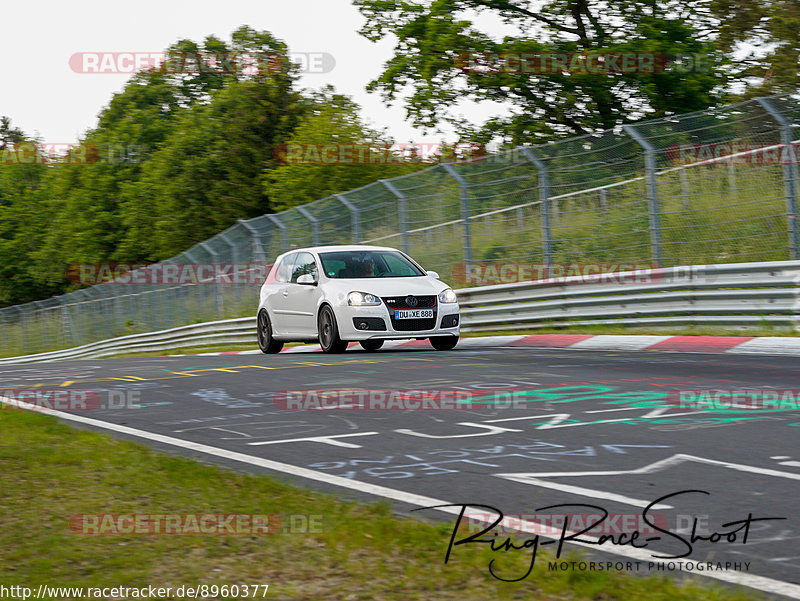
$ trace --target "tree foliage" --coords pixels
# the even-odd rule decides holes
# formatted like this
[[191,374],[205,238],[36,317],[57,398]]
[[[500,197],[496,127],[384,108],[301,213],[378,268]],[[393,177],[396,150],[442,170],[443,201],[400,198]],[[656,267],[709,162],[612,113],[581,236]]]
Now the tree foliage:
[[[318,172],[312,178],[270,174],[277,168],[275,147],[314,131],[325,139],[345,139],[366,144],[378,140],[378,134],[359,124],[356,105],[331,90],[318,94],[297,90],[297,66],[291,63],[286,45],[269,33],[241,26],[226,42],[212,36],[200,42],[180,40],[167,49],[167,59],[162,66],[137,73],[100,113],[96,124],[65,157],[43,157],[31,164],[16,164],[22,145],[34,143],[6,117],[0,119],[0,173],[0,306],[21,303],[74,289],[66,277],[69,265],[91,262],[153,262],[167,259],[231,226],[239,218],[250,218],[297,204],[331,192],[340,192],[373,178],[395,176],[399,167],[381,166],[359,173],[359,168],[346,168],[334,176]],[[231,59],[221,69],[185,69],[191,58],[213,56]],[[261,63],[246,60],[247,56],[263,58]]]
[[391,153],[392,141],[386,133],[370,128],[360,117],[359,108],[352,100],[329,87],[311,96],[310,109],[287,141],[286,148],[330,149],[330,163],[321,158],[302,162],[285,161],[278,153],[268,164],[264,173],[264,188],[275,210],[282,210],[319,199],[334,193],[355,189],[380,179],[405,174],[426,165],[414,157]]
[[[722,100],[734,71],[718,43],[723,7],[696,0],[547,0],[353,0],[367,20],[360,32],[374,42],[392,36],[396,40],[394,52],[380,75],[369,84],[392,102],[408,91],[405,104],[409,118],[420,127],[434,127],[448,120],[481,142],[496,139],[518,144],[607,129],[647,116],[654,117],[703,109]],[[465,57],[506,56],[511,54],[576,56],[631,53],[654,55],[658,68],[653,71],[627,69],[612,74],[578,68],[531,70],[508,68],[464,68]],[[471,127],[455,114],[455,104],[464,100],[497,102],[508,108],[478,127]],[[744,27],[730,29],[726,39],[729,44],[742,37]],[[501,22],[507,33],[501,37],[491,34]]]

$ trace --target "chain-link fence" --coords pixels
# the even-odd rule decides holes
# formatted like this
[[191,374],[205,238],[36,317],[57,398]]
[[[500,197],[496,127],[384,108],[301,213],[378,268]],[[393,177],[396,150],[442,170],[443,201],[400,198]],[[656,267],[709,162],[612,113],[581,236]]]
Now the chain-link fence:
[[[631,263],[665,266],[793,259],[799,258],[797,212],[798,177],[797,144],[800,138],[800,98],[795,95],[779,95],[680,116],[640,122],[614,130],[433,167],[324,198],[300,207],[243,221],[161,264],[137,270],[115,280],[42,301],[0,309],[0,343],[5,356],[64,348],[111,337],[253,314],[264,269],[280,253],[294,247],[325,244],[369,243],[400,248],[456,286],[470,266],[512,264],[549,265]],[[205,277],[190,268],[205,265]]]

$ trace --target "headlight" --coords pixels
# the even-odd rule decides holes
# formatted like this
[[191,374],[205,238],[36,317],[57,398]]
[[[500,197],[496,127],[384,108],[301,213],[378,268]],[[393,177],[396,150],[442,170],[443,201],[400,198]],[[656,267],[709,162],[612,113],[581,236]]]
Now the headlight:
[[457,303],[457,297],[455,293],[451,288],[448,288],[440,292],[438,296],[439,302],[444,303]]
[[354,291],[349,293],[347,298],[348,300],[348,305],[352,306],[381,305],[381,299],[373,294]]

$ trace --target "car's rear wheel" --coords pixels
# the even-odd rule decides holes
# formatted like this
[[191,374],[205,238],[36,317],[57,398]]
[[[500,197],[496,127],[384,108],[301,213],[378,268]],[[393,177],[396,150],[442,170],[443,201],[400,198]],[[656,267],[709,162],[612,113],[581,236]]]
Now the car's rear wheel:
[[266,310],[262,309],[259,313],[257,319],[257,335],[259,347],[262,353],[269,354],[279,353],[282,350],[284,343],[273,338],[272,333],[272,329],[270,320]]
[[324,305],[319,313],[318,320],[318,334],[320,346],[324,352],[331,353],[340,353],[346,350],[348,343],[340,338],[334,313],[330,306]]
[[383,346],[384,342],[383,340],[365,340],[360,342],[360,344],[364,350],[372,352],[379,350]]
[[438,336],[436,337],[431,337],[429,340],[434,349],[442,351],[446,350],[450,350],[454,348],[457,344],[459,339],[457,336]]

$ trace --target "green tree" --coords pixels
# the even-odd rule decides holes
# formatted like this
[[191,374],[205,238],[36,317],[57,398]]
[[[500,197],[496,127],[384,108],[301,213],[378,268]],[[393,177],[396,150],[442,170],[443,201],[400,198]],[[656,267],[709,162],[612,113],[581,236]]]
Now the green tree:
[[[727,80],[707,30],[717,22],[700,1],[580,0],[548,0],[542,3],[504,0],[353,0],[366,19],[360,33],[375,42],[391,35],[396,38],[394,53],[379,76],[370,83],[368,90],[381,92],[390,102],[410,89],[406,102],[407,115],[418,127],[432,127],[449,120],[481,143],[497,137],[514,145],[611,128],[646,115],[658,116],[702,109],[716,103]],[[597,73],[579,69],[535,74],[512,68],[482,69],[471,67],[468,58],[504,53],[635,53],[652,53],[671,61],[664,72]],[[463,100],[504,102],[503,114],[472,130],[452,112],[454,104]],[[510,33],[501,38],[493,36],[477,24],[486,22],[485,16],[501,21]],[[698,69],[672,57],[698,54],[712,57]]]
[[50,224],[50,216],[43,201],[46,191],[43,183],[47,174],[47,167],[39,162],[27,160],[33,156],[30,150],[35,141],[28,140],[20,129],[12,127],[9,118],[3,118],[0,123],[0,306],[23,303],[49,296],[58,292],[61,284],[49,285],[36,276],[33,254],[43,247],[45,235]]
[[796,91],[800,85],[800,4],[795,0],[712,0],[710,8],[719,20],[719,47],[722,52],[742,54],[733,65],[733,71],[736,81],[741,82],[738,92],[744,97],[760,96],[780,92]]
[[6,150],[10,146],[12,146],[21,142],[25,139],[24,134],[21,129],[12,126],[10,117],[2,116],[0,119],[0,151]]
[[[264,172],[264,189],[273,210],[279,211],[310,202],[334,193],[340,193],[366,185],[380,179],[408,173],[425,166],[418,160],[391,152],[392,141],[385,132],[370,128],[361,118],[358,105],[347,96],[336,94],[331,86],[310,96],[311,107],[278,154],[269,161]],[[298,160],[280,156],[288,148],[290,156],[292,148],[305,149],[309,152],[301,152]],[[313,152],[330,146],[331,152],[326,159]]]
[[[262,170],[273,155],[275,145],[287,139],[295,127],[305,104],[295,88],[296,67],[282,59],[276,68],[250,71],[241,63],[235,73],[227,75],[221,89],[203,88],[203,102],[196,101],[178,116],[168,136],[143,166],[140,179],[124,186],[123,228],[125,233],[116,255],[121,260],[162,260],[174,255],[230,226],[239,218],[250,218],[270,211],[271,207],[262,185]],[[267,32],[257,32],[244,26],[233,34],[230,49],[236,55],[288,56],[287,47]],[[181,97],[190,98],[198,86],[188,86],[189,92],[181,91]],[[187,83],[180,78],[181,87]]]

